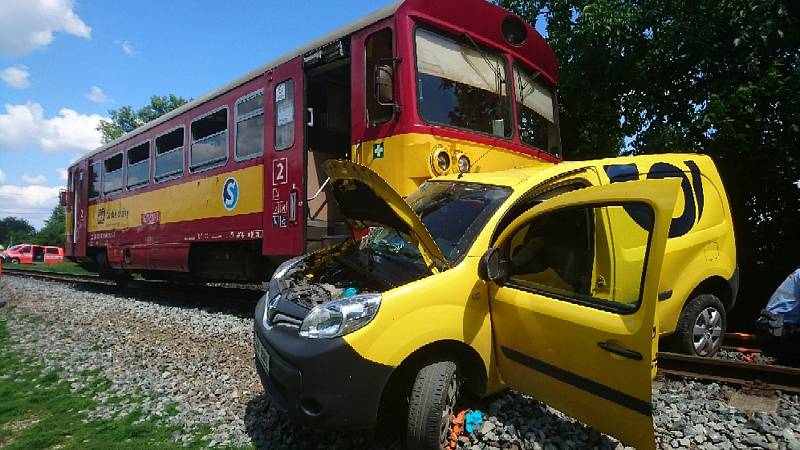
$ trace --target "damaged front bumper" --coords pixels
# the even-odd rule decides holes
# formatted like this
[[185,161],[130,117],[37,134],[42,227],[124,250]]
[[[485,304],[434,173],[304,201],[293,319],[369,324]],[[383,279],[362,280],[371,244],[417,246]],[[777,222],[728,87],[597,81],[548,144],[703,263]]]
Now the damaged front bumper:
[[368,428],[374,426],[383,390],[392,371],[391,367],[372,362],[360,356],[343,338],[321,339],[310,339],[299,336],[299,327],[286,322],[279,325],[265,326],[263,319],[267,298],[266,294],[258,303],[255,314],[256,367],[263,386],[276,406],[287,411],[291,418],[299,422],[323,428]]

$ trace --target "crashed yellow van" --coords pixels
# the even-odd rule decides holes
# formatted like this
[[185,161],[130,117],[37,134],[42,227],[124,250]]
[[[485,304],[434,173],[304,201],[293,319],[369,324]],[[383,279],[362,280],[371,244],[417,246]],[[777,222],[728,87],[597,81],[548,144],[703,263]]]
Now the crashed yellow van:
[[677,347],[693,353],[713,352],[724,330],[725,312],[735,301],[737,276],[733,233],[725,191],[711,159],[696,155],[659,155],[564,163],[546,167],[455,175],[429,180],[405,201],[370,169],[345,161],[325,162],[333,194],[353,231],[370,230],[367,235],[286,262],[277,269],[255,311],[255,363],[266,391],[292,418],[318,427],[355,428],[372,426],[382,410],[400,405],[407,410],[406,446],[413,449],[439,449],[444,446],[459,397],[486,395],[508,387],[526,393],[628,444],[642,449],[655,447],[650,387],[659,335],[675,334]]

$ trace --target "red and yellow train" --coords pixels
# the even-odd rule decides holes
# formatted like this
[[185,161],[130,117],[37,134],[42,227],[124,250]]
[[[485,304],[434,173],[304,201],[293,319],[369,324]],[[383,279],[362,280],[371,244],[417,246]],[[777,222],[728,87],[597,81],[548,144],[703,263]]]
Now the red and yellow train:
[[347,159],[371,167],[403,195],[411,194],[424,180],[446,173],[477,172],[559,162],[560,156],[556,87],[557,59],[542,37],[519,17],[483,0],[406,0],[394,4],[257,69],[235,81],[97,149],[70,167],[67,194],[63,199],[67,210],[66,256],[108,275],[123,278],[135,271],[149,278],[246,281],[264,280],[278,262],[349,234],[329,194],[321,166],[327,159]]

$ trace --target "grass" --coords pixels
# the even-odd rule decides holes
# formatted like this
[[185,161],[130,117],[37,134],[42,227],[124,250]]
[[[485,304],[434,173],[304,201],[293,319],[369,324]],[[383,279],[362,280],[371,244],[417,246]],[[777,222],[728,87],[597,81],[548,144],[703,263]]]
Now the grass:
[[[120,449],[173,448],[179,445],[171,442],[171,435],[177,428],[158,424],[151,420],[135,423],[142,416],[137,411],[126,417],[112,420],[87,420],[79,411],[96,409],[97,404],[92,396],[109,388],[110,382],[97,374],[87,372],[79,375],[94,376],[95,381],[76,392],[71,393],[69,383],[60,380],[57,373],[43,373],[42,368],[9,349],[11,339],[4,320],[0,318],[0,376],[10,376],[0,379],[0,447],[11,449],[50,448],[99,449],[116,448]],[[188,446],[193,449],[202,446],[199,442]],[[178,411],[173,407],[170,412],[174,414]]]
[[33,270],[45,272],[51,272],[81,275],[96,275],[96,273],[88,271],[72,261],[63,261],[65,262],[49,264],[13,264],[7,263],[3,264],[3,269],[12,269],[16,268],[28,270]]

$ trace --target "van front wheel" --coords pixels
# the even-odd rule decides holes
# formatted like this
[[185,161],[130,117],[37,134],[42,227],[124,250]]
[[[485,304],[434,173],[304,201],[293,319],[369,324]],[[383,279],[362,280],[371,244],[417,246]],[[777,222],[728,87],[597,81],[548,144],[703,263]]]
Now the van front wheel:
[[675,351],[686,354],[707,357],[713,356],[721,347],[726,329],[726,312],[719,298],[712,294],[701,294],[692,298],[684,307],[673,338],[673,346]]
[[417,374],[410,394],[407,430],[407,448],[411,449],[432,450],[441,450],[447,445],[451,424],[456,413],[455,409],[458,400],[460,388],[457,365],[452,361],[439,361],[422,367]]

